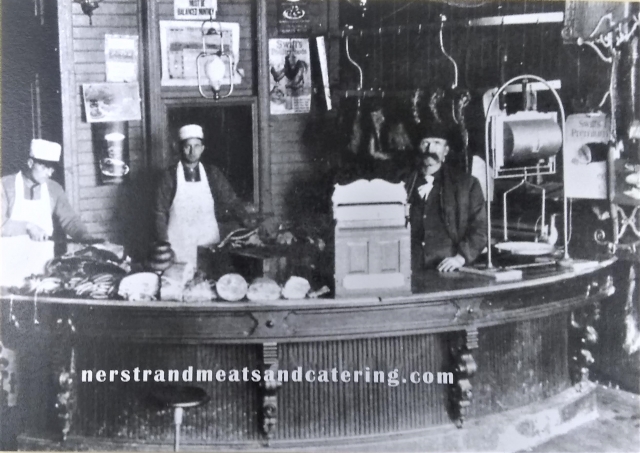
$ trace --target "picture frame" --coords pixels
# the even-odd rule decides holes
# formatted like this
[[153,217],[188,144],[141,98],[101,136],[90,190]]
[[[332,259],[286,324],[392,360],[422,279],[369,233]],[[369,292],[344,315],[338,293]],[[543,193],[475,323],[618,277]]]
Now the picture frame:
[[138,82],[131,83],[89,83],[83,84],[83,96],[86,118],[87,122],[92,123],[122,121],[134,121],[141,120],[141,102]]
[[[196,59],[201,52],[212,54],[219,51],[222,44],[222,52],[231,55],[234,61],[233,68],[233,80],[235,85],[241,83],[241,75],[236,68],[239,58],[239,41],[240,27],[238,23],[211,21],[198,21],[168,20],[159,22],[160,30],[161,58],[162,73],[161,86],[198,86]],[[227,70],[223,79],[222,85],[229,85],[231,80]],[[200,72],[204,73],[202,67]]]

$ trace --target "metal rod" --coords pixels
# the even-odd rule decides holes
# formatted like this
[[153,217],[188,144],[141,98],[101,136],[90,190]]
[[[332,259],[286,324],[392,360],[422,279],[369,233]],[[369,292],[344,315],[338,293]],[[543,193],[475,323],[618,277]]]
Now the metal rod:
[[522,14],[502,16],[492,16],[469,20],[467,25],[471,27],[477,26],[481,27],[486,26],[518,25],[531,24],[554,23],[562,23],[564,20],[564,12],[549,12],[547,13],[542,13]]
[[508,270],[523,269],[527,268],[540,267],[554,265],[557,263],[553,260],[548,261],[531,263],[525,264],[506,266],[500,269]]
[[36,107],[34,89],[34,82],[30,83],[31,106],[31,111],[32,133],[32,138],[39,138],[36,133]]
[[[334,94],[345,97],[373,97],[396,96],[411,96],[415,95],[415,89],[405,90],[386,90],[374,89],[365,89],[333,90]],[[540,91],[548,89],[547,85],[536,82],[532,82],[528,86],[531,91]],[[504,90],[504,93],[518,93],[522,91],[521,85],[511,85]],[[560,80],[549,81],[549,85],[556,89],[560,89],[562,85]],[[482,88],[473,88],[470,90],[474,93],[485,93],[491,89],[484,87]]]
[[174,407],[174,424],[175,428],[174,435],[174,451],[177,452],[179,451],[180,443],[180,436],[181,426],[183,419],[183,415],[184,409],[181,407]]
[[[546,13],[523,14],[504,16],[496,16],[484,17],[475,19],[449,22],[450,27],[464,28],[512,25],[532,25],[558,23],[564,22],[564,12],[550,12]],[[351,28],[342,31],[340,36],[359,35],[359,36],[389,34],[398,34],[404,32],[418,32],[429,31],[429,29],[439,29],[441,23],[430,23],[426,24],[422,24],[380,27],[363,30],[359,30]]]

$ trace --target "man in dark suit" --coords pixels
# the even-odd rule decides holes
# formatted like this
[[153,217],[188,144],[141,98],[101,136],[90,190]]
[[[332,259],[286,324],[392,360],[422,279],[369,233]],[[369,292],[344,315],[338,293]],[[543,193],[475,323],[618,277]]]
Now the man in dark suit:
[[476,177],[457,171],[445,163],[450,147],[446,133],[430,131],[422,136],[417,149],[418,155],[416,168],[405,182],[409,195],[412,244],[412,261],[413,269],[437,268],[441,272],[453,271],[476,260],[478,256],[487,244],[485,203],[481,187]]

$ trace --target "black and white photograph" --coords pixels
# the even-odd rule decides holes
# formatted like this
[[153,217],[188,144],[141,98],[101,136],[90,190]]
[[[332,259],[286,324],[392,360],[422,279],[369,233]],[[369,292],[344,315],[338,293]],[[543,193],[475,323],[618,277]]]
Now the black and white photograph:
[[465,452],[640,452],[640,1],[550,0],[5,0],[0,3],[0,451]]

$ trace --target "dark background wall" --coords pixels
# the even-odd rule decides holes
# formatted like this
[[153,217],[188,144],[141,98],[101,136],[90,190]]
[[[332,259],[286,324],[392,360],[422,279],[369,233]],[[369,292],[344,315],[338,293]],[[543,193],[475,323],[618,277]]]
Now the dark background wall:
[[[55,2],[38,2],[38,7],[34,2],[6,1],[2,3],[2,136],[2,152],[1,165],[2,175],[14,173],[19,170],[28,155],[30,140],[37,137],[53,141],[60,142],[62,135],[62,123],[60,113],[60,77],[59,68],[57,8]],[[37,105],[36,84],[39,84],[39,106]],[[56,179],[61,180],[63,172],[57,172]]]

